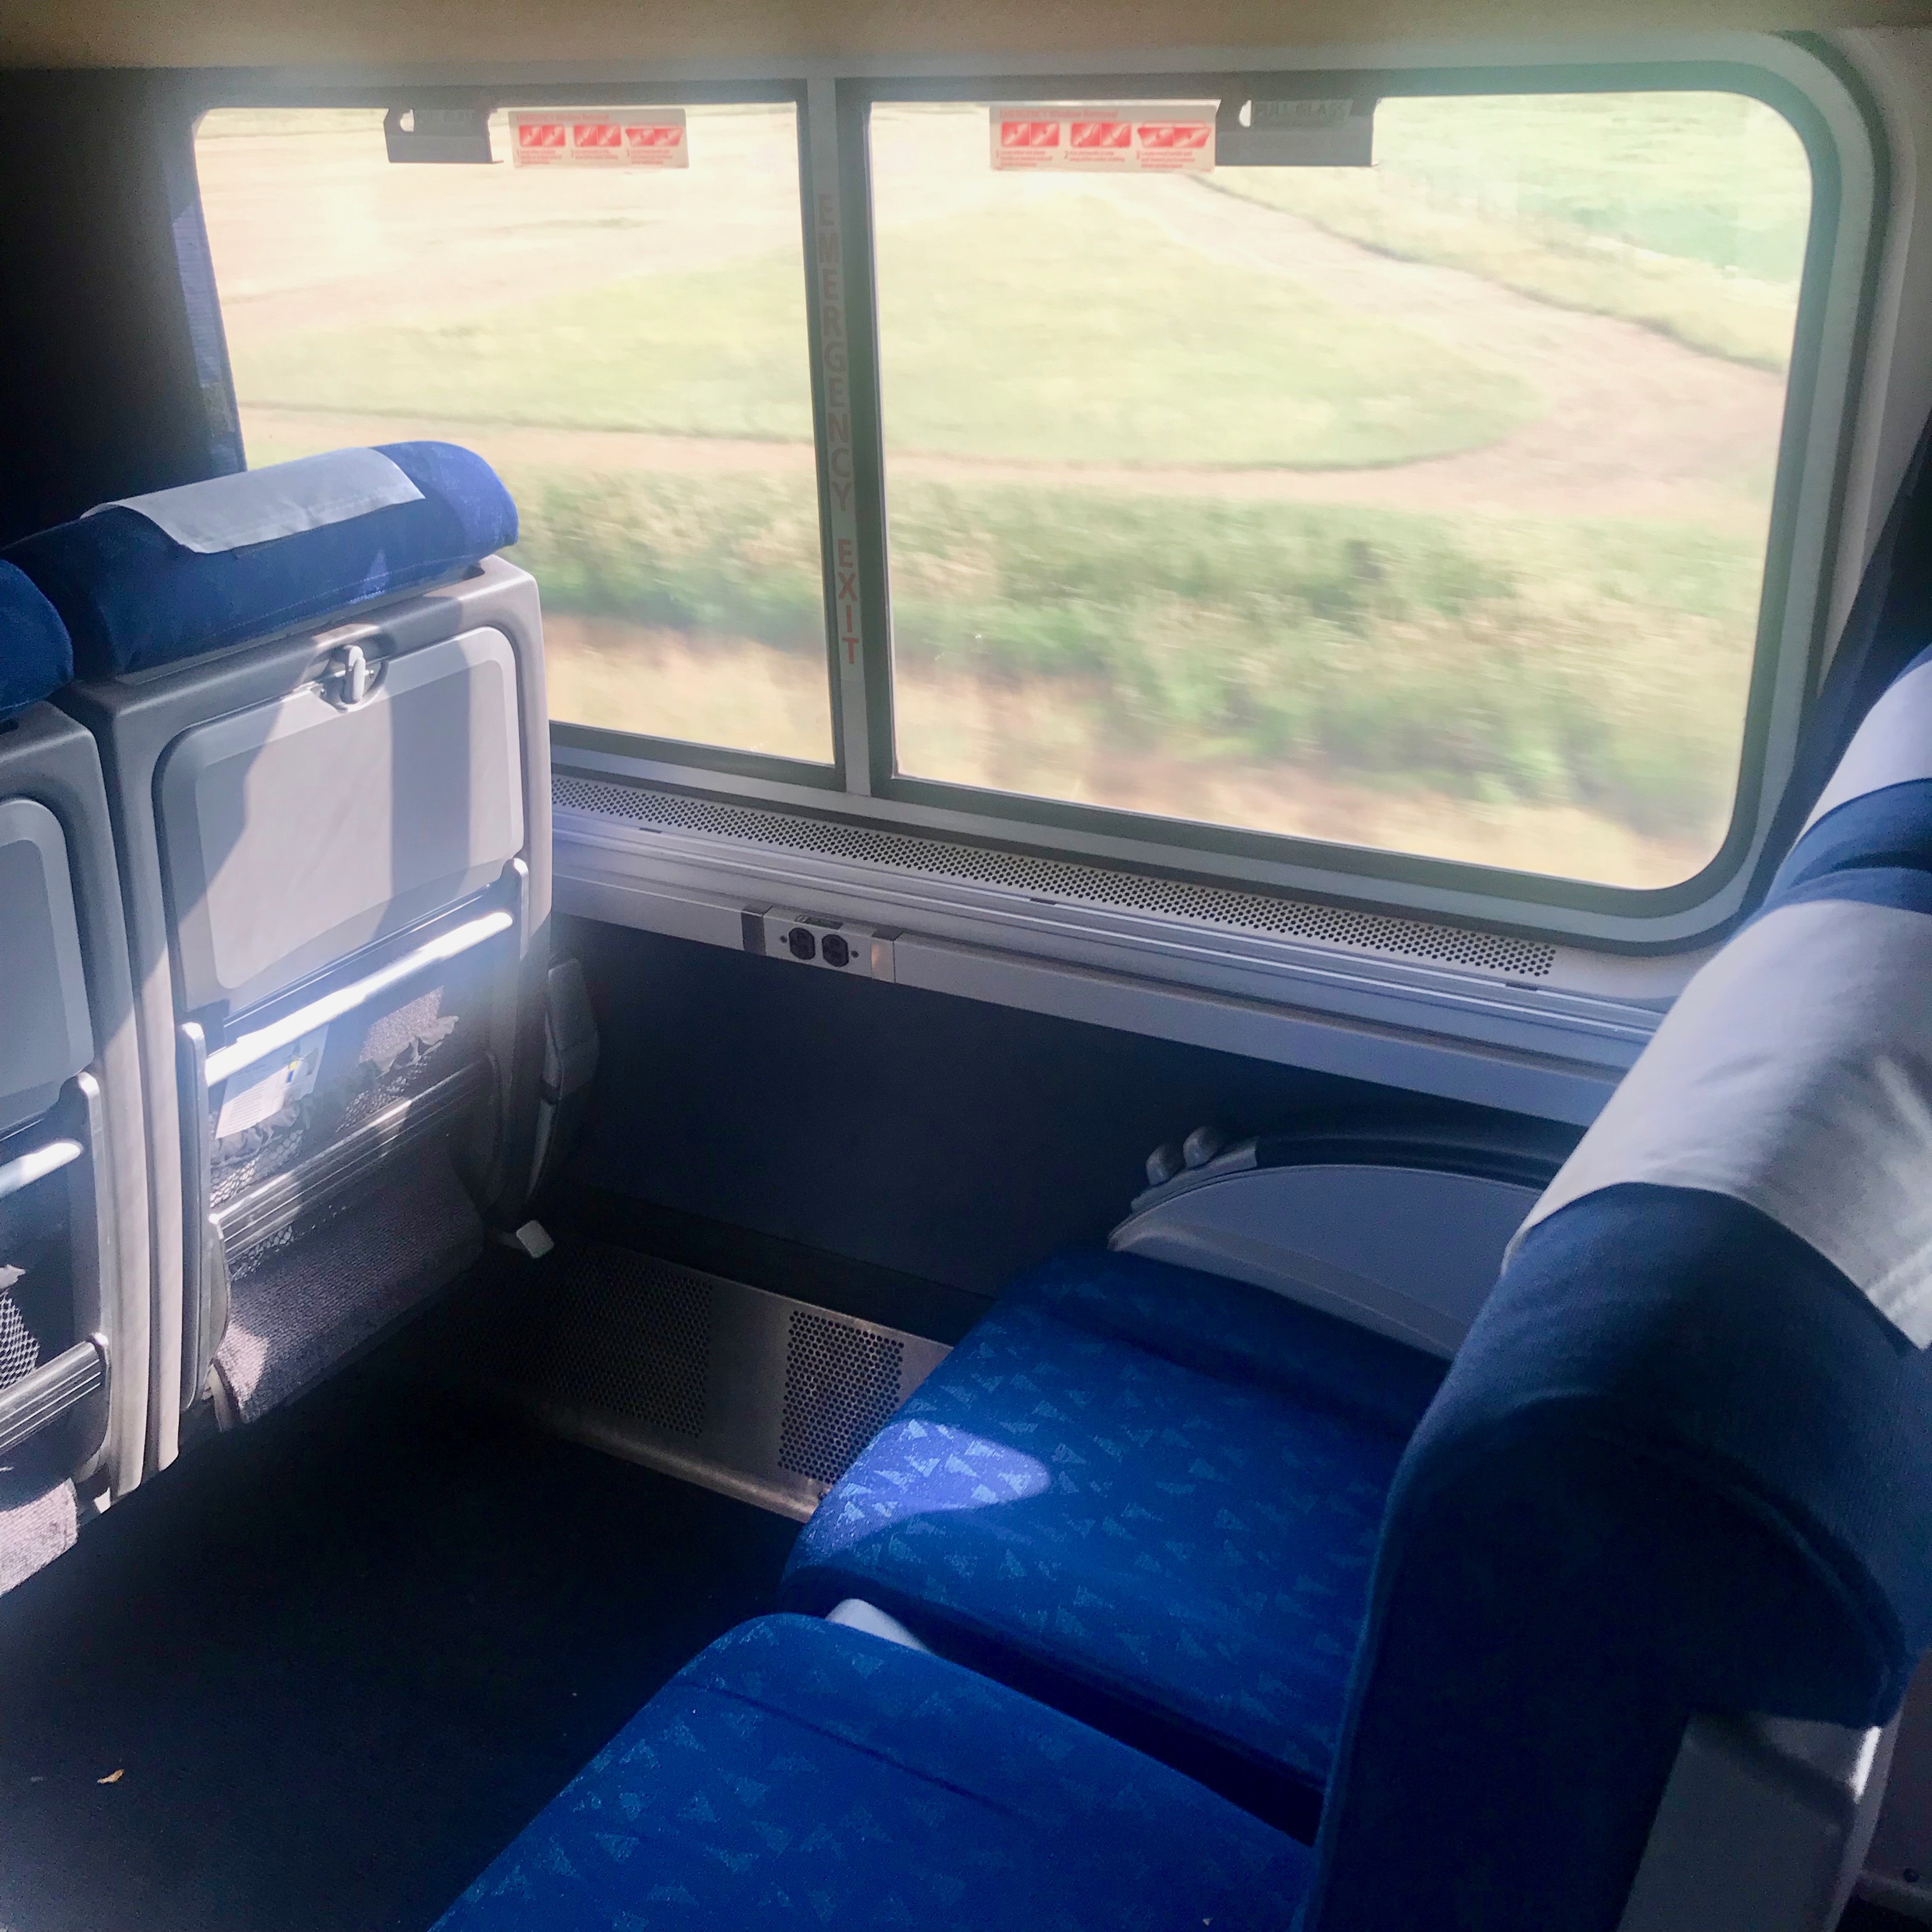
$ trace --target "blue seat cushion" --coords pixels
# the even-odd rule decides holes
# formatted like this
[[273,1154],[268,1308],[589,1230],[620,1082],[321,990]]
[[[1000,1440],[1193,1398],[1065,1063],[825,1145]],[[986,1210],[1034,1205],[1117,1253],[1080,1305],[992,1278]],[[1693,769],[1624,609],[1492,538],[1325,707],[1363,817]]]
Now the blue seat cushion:
[[286,536],[209,555],[186,549],[138,512],[118,506],[36,534],[13,545],[5,555],[39,586],[67,624],[81,675],[98,678],[162,665],[337,614],[357,605],[446,580],[518,538],[516,508],[487,462],[458,446],[424,440],[380,446],[421,493],[421,498]]
[[992,1674],[1154,1755],[1288,1831],[1312,1835],[1330,1769],[1385,1498],[1405,1444],[1443,1376],[1443,1364],[1261,1289],[1136,1256],[1084,1252],[1054,1258],[1019,1282],[916,1392],[827,1496],[795,1546],[781,1594],[786,1608],[821,1613],[843,1598],[860,1596],[899,1617],[942,1653]]
[[984,1932],[1226,1932],[1286,1928],[1308,1880],[1307,1851],[1177,1774],[1054,1712],[944,1660],[817,1620],[779,1616],[744,1624],[706,1650],[665,1688],[490,1867],[439,1923],[443,1932],[634,1932],[686,1926],[710,1931],[964,1927]]
[[28,577],[15,567],[0,562],[0,721],[50,696],[70,681],[74,670],[68,633],[53,607]]

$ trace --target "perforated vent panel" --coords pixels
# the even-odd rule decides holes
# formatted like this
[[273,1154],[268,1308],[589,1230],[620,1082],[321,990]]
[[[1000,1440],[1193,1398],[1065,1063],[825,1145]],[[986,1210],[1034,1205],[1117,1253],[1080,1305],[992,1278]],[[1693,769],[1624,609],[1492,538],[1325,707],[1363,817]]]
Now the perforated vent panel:
[[1555,965],[1556,948],[1543,942],[1337,908],[1322,904],[1042,858],[946,840],[890,832],[787,813],[696,799],[658,789],[561,774],[554,778],[554,801],[559,807],[998,886],[1034,895],[1210,923],[1274,937],[1323,942],[1358,950],[1468,967],[1516,979],[1545,976]]
[[586,1244],[574,1250],[548,1342],[540,1382],[588,1407],[675,1435],[697,1438],[704,1432],[713,1322],[712,1287],[708,1279],[677,1267],[617,1248]]
[[566,1435],[803,1520],[879,1426],[949,1352],[944,1345],[903,1331],[862,1322],[792,1298],[634,1252],[567,1235],[534,1270],[506,1276],[466,1302],[453,1355],[468,1358],[472,1373]]
[[899,1340],[801,1310],[794,1310],[790,1317],[779,1460],[783,1468],[828,1484],[835,1483],[898,1405],[904,1348]]

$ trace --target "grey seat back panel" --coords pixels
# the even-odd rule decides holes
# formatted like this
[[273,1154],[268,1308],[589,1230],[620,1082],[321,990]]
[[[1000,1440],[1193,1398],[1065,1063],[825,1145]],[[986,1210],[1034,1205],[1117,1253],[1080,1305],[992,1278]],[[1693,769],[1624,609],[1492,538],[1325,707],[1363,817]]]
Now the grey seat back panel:
[[516,665],[509,641],[496,629],[480,628],[392,660],[361,703],[340,706],[315,685],[189,729],[167,751],[158,775],[160,826],[185,1009],[251,1004],[338,958],[480,890],[521,849],[524,836]]
[[[0,800],[30,803],[38,843],[51,824],[60,838],[61,866],[48,873],[52,897],[64,902],[80,969],[66,982],[85,1019],[85,1037],[70,1041],[53,1118],[30,1126],[12,1143],[16,1152],[42,1147],[48,1135],[80,1140],[86,1154],[13,1199],[16,1209],[59,1196],[70,1236],[62,1268],[72,1288],[71,1329],[62,1340],[100,1334],[109,1346],[105,1435],[98,1450],[71,1472],[91,1497],[101,1484],[116,1497],[134,1487],[143,1472],[150,1344],[149,1198],[142,1149],[145,1114],[124,908],[101,761],[91,736],[62,709],[47,703],[24,711],[0,736]],[[0,1034],[14,1030],[14,969],[6,960],[18,897],[10,886],[0,889]],[[91,1426],[91,1417],[64,1438],[74,1448]]]
[[[176,1061],[177,1026],[191,1007],[180,985],[170,928],[168,863],[160,830],[159,764],[185,733],[213,720],[277,702],[326,676],[332,656],[352,643],[388,671],[407,657],[478,630],[494,630],[508,640],[515,668],[518,716],[537,724],[523,734],[518,765],[526,875],[518,940],[536,1051],[526,1054],[508,1030],[492,1047],[504,1072],[506,1119],[515,1126],[524,1088],[531,1096],[520,1110],[532,1116],[541,1063],[541,998],[550,901],[549,762],[539,604],[533,580],[501,558],[491,558],[458,581],[403,598],[346,623],[298,632],[152,673],[75,684],[61,703],[92,733],[113,812],[127,921],[121,956],[130,958],[139,1014],[141,1075],[150,1101],[142,1113],[149,1171],[166,1180],[152,1191],[151,1261],[155,1345],[149,1353],[150,1467],[165,1468],[178,1453],[183,1344],[184,1172]],[[508,1130],[494,1168],[528,1178],[530,1154]]]
[[0,1134],[33,1118],[52,1104],[63,1083],[88,1065],[94,1052],[67,842],[58,820],[44,806],[30,798],[0,797],[0,1000],[4,1000],[4,1024],[0,1024]]

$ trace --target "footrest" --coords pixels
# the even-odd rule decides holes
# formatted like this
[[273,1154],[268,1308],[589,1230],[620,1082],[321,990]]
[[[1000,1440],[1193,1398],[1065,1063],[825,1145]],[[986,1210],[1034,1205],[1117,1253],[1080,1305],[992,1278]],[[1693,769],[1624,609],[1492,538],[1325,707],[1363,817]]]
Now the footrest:
[[441,1142],[389,1166],[380,1183],[296,1238],[262,1243],[249,1268],[233,1278],[230,1316],[214,1364],[228,1420],[248,1422],[298,1394],[426,1302],[482,1251],[484,1227]]
[[91,1340],[77,1345],[0,1391],[0,1456],[4,1455],[107,1385],[106,1349]]
[[476,1060],[419,1093],[398,1100],[340,1138],[259,1184],[213,1211],[211,1216],[231,1268],[278,1232],[362,1187],[386,1165],[418,1144],[452,1130],[472,1111],[493,1100],[500,1085],[494,1062]]
[[9,1591],[72,1547],[77,1538],[78,1504],[73,1483],[63,1480],[41,1491],[14,1502],[0,1490],[0,1595]]

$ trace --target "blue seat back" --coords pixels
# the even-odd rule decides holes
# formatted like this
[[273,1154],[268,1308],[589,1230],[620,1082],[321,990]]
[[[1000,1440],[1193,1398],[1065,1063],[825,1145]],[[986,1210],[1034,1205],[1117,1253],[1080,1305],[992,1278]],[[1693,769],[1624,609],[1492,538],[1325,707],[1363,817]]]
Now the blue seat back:
[[1363,1932],[1418,1927],[1610,1932],[1618,1924],[1688,1720],[1699,1712],[1756,1713],[1863,1728],[1888,1721],[1932,1631],[1932,663],[1922,658],[1898,679],[1856,737],[1760,912],[1700,974],[1519,1235],[1504,1274],[1408,1450],[1393,1489],[1304,1926]]
[[1913,657],[1863,721],[1772,883],[1764,910],[1816,897],[1922,908],[1926,888],[1920,881],[1932,874],[1932,648]]
[[54,608],[26,575],[11,565],[0,562],[0,723],[29,706],[46,698],[71,680],[74,665],[68,633]]
[[[68,624],[80,676],[62,703],[91,736],[109,801],[136,995],[148,1172],[153,1177],[152,1460],[172,1460],[183,1412],[208,1399],[228,1420],[261,1413],[422,1301],[481,1246],[483,1214],[514,1214],[528,1190],[536,1124],[549,896],[548,772],[539,606],[535,583],[492,553],[517,538],[514,505],[486,462],[454,445],[414,442],[332,452],[118,501],[13,544],[6,555]],[[408,1101],[405,1129],[381,1137],[379,1175],[363,1129]],[[300,1230],[276,1222],[291,1188],[304,1202]],[[353,1194],[358,1239],[345,1246],[339,1214]]]
[[[518,538],[514,504],[488,463],[460,446],[426,440],[382,446],[373,458],[386,459],[397,488],[371,489],[360,472],[344,477],[344,460],[371,459],[371,452],[346,452],[248,472],[234,480],[242,513],[230,540],[216,548],[194,548],[178,535],[178,508],[192,497],[196,514],[212,495],[218,502],[227,479],[112,505],[15,543],[4,554],[38,585],[67,623],[81,676],[98,679],[153,668],[260,638],[443,580]],[[292,485],[276,505],[277,480],[292,473]]]

